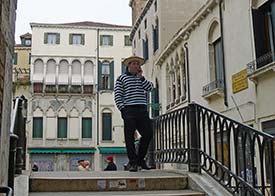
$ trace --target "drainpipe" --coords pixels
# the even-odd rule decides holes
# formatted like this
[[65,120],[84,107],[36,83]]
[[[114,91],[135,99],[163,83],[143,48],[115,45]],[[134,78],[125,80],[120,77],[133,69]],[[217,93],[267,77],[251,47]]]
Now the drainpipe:
[[100,106],[99,108],[99,89],[100,91],[99,86],[99,73],[98,75],[99,71],[99,29],[97,29],[97,47],[96,52],[97,50],[96,57],[96,61],[97,59],[96,65],[97,63],[97,147],[99,144],[99,112],[100,114],[99,110]]
[[223,15],[222,10],[223,0],[220,0],[219,3],[219,9],[220,21],[220,25],[221,39],[222,55],[223,70],[224,86],[224,104],[227,108],[228,106],[227,92],[226,79],[226,71],[225,67],[224,52],[224,42],[223,25]]
[[188,91],[187,97],[188,95],[187,99],[188,103],[191,103],[191,100],[190,95],[191,97],[190,93],[191,95],[190,90],[190,79],[189,64],[189,52],[187,44],[188,45],[187,41],[184,45],[185,54],[186,58],[185,57],[186,63],[186,71],[187,75],[186,73],[187,83],[187,93]]

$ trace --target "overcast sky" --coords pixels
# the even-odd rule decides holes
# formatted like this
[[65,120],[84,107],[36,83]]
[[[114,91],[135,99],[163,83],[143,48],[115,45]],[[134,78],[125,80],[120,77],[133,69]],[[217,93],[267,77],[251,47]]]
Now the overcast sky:
[[15,37],[16,43],[20,43],[20,35],[30,32],[31,33],[30,23],[34,22],[41,23],[61,23],[72,22],[89,21],[125,25],[131,25],[131,9],[128,4],[129,4],[129,0],[18,0],[17,10],[16,29]]

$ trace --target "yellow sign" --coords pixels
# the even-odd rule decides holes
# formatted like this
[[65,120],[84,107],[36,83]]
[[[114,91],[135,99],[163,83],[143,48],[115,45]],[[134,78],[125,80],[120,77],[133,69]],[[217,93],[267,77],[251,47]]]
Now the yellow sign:
[[232,76],[232,89],[234,94],[238,92],[248,88],[248,84],[247,73],[246,69],[243,70],[233,75]]

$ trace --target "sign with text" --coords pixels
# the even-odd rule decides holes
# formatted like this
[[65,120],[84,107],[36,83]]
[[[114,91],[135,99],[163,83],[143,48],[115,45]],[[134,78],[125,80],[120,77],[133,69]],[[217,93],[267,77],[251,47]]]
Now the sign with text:
[[247,73],[246,69],[243,70],[233,75],[232,76],[232,89],[234,94],[248,88],[248,84]]

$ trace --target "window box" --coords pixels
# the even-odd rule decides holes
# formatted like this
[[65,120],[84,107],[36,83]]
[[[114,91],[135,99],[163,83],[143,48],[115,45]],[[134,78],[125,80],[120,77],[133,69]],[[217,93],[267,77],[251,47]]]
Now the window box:
[[68,89],[68,85],[59,85],[58,88],[58,92],[61,93],[68,93],[69,92]]
[[45,92],[48,93],[56,93],[57,91],[56,85],[46,85],[45,88]]
[[43,84],[41,83],[34,83],[33,86],[33,92],[36,93],[42,93],[43,91]]
[[72,85],[70,89],[70,92],[73,93],[81,93],[82,89],[81,90],[81,85]]

